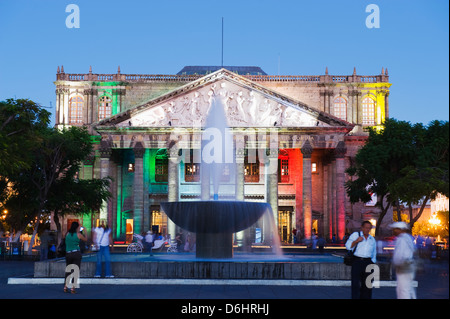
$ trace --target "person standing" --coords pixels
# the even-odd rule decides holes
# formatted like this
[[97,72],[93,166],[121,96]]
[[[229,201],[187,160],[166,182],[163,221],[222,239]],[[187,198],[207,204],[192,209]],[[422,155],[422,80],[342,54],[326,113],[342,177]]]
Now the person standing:
[[105,265],[105,278],[115,278],[112,274],[111,268],[110,245],[112,242],[112,233],[110,228],[106,224],[106,226],[102,225],[101,227],[96,228],[95,233],[95,240],[100,250],[97,253],[97,257],[95,278],[100,278],[102,273],[102,257],[104,257]]
[[153,245],[154,247],[154,242],[156,235],[157,234],[153,234],[153,232],[149,230],[146,235],[145,238],[144,243],[144,247],[145,251],[149,252],[151,257],[152,255],[153,257],[152,251]]
[[392,263],[395,269],[397,280],[397,285],[396,289],[397,299],[416,299],[416,293],[413,286],[413,282],[415,275],[415,262],[414,257],[416,249],[412,236],[408,232],[409,226],[404,222],[395,222],[389,226],[393,231],[394,236],[396,236],[395,244],[395,248],[392,259]]
[[[80,268],[81,264],[82,255],[80,249],[80,240],[87,241],[87,239],[81,232],[83,228],[78,224],[80,223],[76,222],[72,222],[71,226],[68,232],[65,237],[66,253],[66,267],[73,264]],[[65,275],[64,292],[69,292],[67,284],[67,278],[72,272],[66,272]],[[73,284],[70,293],[76,293],[75,288],[75,284]]]
[[345,245],[347,250],[354,250],[354,260],[351,271],[351,293],[352,299],[372,299],[372,287],[368,287],[366,280],[371,271],[366,271],[368,265],[376,263],[376,241],[374,237],[369,234],[373,226],[369,221],[364,221],[361,226],[361,230],[350,235],[350,236]]

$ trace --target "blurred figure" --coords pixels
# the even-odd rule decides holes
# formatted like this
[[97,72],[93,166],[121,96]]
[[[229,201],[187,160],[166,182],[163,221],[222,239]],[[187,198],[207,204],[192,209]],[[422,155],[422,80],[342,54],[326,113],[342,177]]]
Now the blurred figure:
[[145,246],[144,244],[145,251],[149,252],[151,257],[152,255],[152,248],[154,245],[155,235],[149,230],[146,235],[145,238]]
[[412,284],[415,276],[415,263],[414,256],[416,249],[413,238],[410,234],[407,233],[409,228],[405,222],[396,222],[390,225],[396,238],[395,244],[395,248],[392,259],[392,262],[396,272],[397,282],[397,286],[396,291],[398,299],[416,299],[416,293]]

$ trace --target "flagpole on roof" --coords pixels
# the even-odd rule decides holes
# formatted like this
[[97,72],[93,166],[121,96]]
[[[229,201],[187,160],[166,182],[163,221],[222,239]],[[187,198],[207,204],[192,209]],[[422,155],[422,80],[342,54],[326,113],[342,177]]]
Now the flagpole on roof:
[[223,53],[224,49],[223,51],[224,47],[224,19],[222,16],[222,43],[221,58],[221,66],[223,69]]

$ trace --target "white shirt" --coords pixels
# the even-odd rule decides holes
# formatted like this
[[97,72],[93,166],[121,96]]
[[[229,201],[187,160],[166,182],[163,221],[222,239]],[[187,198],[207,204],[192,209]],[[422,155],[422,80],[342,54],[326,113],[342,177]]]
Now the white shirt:
[[355,256],[363,258],[371,258],[372,262],[376,264],[376,260],[377,248],[376,241],[374,237],[368,234],[367,240],[361,231],[359,232],[355,232],[351,234],[345,245],[348,250],[352,250],[356,247],[351,248],[352,243],[361,236],[363,237],[363,241],[359,242],[354,253]]
[[[103,236],[104,230],[104,228],[100,227],[95,229],[96,235],[95,242],[96,240],[97,245],[102,246],[109,246],[110,242],[109,241],[109,234],[111,231],[109,228]],[[101,243],[100,241],[101,239]]]
[[396,237],[395,244],[395,249],[393,255],[392,261],[394,265],[401,265],[408,261],[412,261],[414,257],[415,247],[413,239],[410,235],[405,233],[402,233]]

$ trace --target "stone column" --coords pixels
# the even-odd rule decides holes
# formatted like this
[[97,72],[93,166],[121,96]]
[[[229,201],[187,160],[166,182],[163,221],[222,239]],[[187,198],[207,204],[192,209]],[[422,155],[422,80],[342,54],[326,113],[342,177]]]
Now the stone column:
[[[100,144],[100,178],[106,178],[110,176],[110,163],[112,152],[110,145],[107,141],[102,140]],[[109,199],[108,201],[104,201],[100,210],[100,219],[106,220],[107,225],[111,225],[112,220],[112,208],[111,204],[113,199]],[[113,186],[111,182],[110,191]]]
[[335,150],[336,166],[336,203],[337,225],[337,236],[338,242],[342,241],[345,234],[345,218],[346,214],[345,209],[345,156],[346,150],[344,141],[340,141],[337,146]]
[[388,91],[386,91],[385,96],[385,117],[386,119],[389,118],[389,96],[390,92]]
[[352,114],[351,120],[350,122],[354,124],[357,124],[358,122],[358,114],[359,114],[358,110],[357,91],[353,90],[349,92],[349,101],[351,106]]
[[357,123],[355,124],[362,125],[363,120],[362,103],[362,93],[359,91],[357,91],[354,93],[356,97],[357,119]]
[[98,121],[98,91],[97,89],[93,89],[91,101],[91,123],[94,123]]
[[323,167],[323,177],[322,175],[323,191],[323,237],[326,239],[330,239],[331,237],[329,233],[330,230],[329,225],[329,205],[328,190],[329,186],[328,183],[329,167],[327,163],[326,163],[324,158]]
[[331,160],[330,160],[327,165],[328,169],[327,179],[327,183],[328,187],[327,186],[328,210],[327,212],[328,216],[328,226],[327,224],[328,230],[329,238],[331,241],[333,234],[334,231],[333,226],[333,200],[332,202],[333,196],[332,188],[333,186],[333,165]]
[[92,123],[89,122],[90,113],[91,95],[91,89],[85,89],[83,92],[83,124],[87,125]]
[[235,194],[236,200],[241,201],[243,201],[245,197],[244,188],[245,173],[244,170],[245,169],[244,164],[245,156],[245,152],[244,148],[237,148],[236,151],[236,166],[235,175],[236,173],[235,180]]
[[[202,201],[206,201],[210,200],[211,196],[211,166],[208,164],[202,161],[200,165],[200,174],[201,186],[200,184],[201,190],[201,199]],[[193,159],[191,159],[192,164],[193,163]]]
[[235,162],[236,160],[235,169],[235,196],[236,200],[240,201],[244,201],[244,186],[245,174],[244,169],[245,169],[244,165],[245,157],[245,141],[243,136],[236,135],[236,139]]
[[336,210],[337,212],[336,205],[336,161],[334,157],[330,165],[331,169],[331,187],[330,191],[331,213],[330,212],[331,220],[331,228],[332,236],[337,234],[337,217]]
[[310,238],[312,231],[312,188],[311,165],[311,156],[313,149],[308,139],[304,144],[301,150],[303,157],[303,192],[302,196],[303,210],[303,216],[304,234],[305,238]]
[[328,93],[328,104],[327,106],[328,110],[328,114],[331,114],[331,111],[332,109],[334,113],[333,101],[334,103],[333,98],[334,92],[331,90],[329,90]]
[[143,205],[144,205],[143,165],[143,157],[145,150],[141,142],[137,142],[133,150],[135,159],[134,168],[133,194],[133,208],[134,218],[133,216],[134,224],[134,233],[141,234],[143,230],[144,223],[143,225],[144,218],[143,213],[144,209]]
[[55,112],[56,110],[55,123],[57,127],[60,123],[60,116],[61,100],[61,96],[60,91],[61,91],[58,87],[55,91],[56,95],[56,107]]
[[[168,174],[168,202],[175,202],[179,201],[179,163],[178,148],[174,147],[169,149]],[[168,217],[168,234],[170,234],[172,240],[174,241],[176,233],[175,225]]]
[[329,102],[330,98],[329,92],[326,88],[324,94],[324,104],[325,112],[329,114],[331,113],[330,104]]
[[64,91],[63,99],[64,103],[63,110],[63,120],[62,124],[67,125],[69,124],[70,111],[69,110],[69,96],[70,92],[68,88],[65,88]]
[[266,183],[268,202],[271,205],[276,225],[278,220],[278,149],[272,148],[268,150],[267,149],[266,153],[268,161],[265,166],[266,175],[267,175]]

